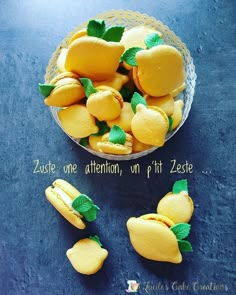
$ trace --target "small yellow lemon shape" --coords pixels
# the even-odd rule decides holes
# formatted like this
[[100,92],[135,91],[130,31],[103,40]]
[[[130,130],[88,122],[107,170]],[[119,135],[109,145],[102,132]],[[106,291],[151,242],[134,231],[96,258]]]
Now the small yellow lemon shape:
[[122,107],[123,107],[123,99],[119,92],[116,90],[110,87],[106,86],[100,86],[96,88],[97,92],[94,93],[89,96],[87,100],[86,106],[89,113],[95,117],[100,121],[114,120],[116,118],[120,115]]
[[151,148],[152,146],[148,144],[145,144],[141,142],[134,137],[133,138],[133,153],[136,153],[144,151]]
[[121,56],[124,51],[124,46],[119,42],[108,42],[104,40],[94,37],[88,36],[84,36],[84,37],[76,39],[69,45],[67,54],[65,62],[65,68],[69,71],[75,72],[76,73],[83,77],[89,78],[94,81],[100,81],[108,79],[114,75],[119,65],[119,60]]
[[178,127],[182,120],[183,114],[183,110],[184,102],[182,100],[178,100],[174,102],[174,111],[171,117],[173,119],[172,130],[176,129]]
[[174,110],[174,100],[172,96],[172,95],[169,94],[161,97],[154,97],[147,95],[144,96],[144,97],[146,100],[148,106],[155,106],[160,108],[165,112],[167,116],[171,116],[173,114]]
[[194,209],[193,201],[192,200],[189,196],[187,191],[181,191],[180,193],[176,194],[175,194],[171,192],[167,193],[159,202],[157,208],[157,213],[164,215],[174,221],[174,223],[188,223],[190,220],[192,216]]
[[182,263],[182,256],[179,250],[178,243],[175,235],[166,224],[158,220],[131,217],[127,222],[127,226],[130,238],[131,243],[137,253],[145,258],[156,261],[159,261],[175,263]]
[[95,151],[100,152],[99,147],[98,149],[97,143],[101,141],[102,140],[102,136],[103,135],[99,136],[90,135],[89,138],[89,144],[90,148],[94,150]]
[[175,47],[168,45],[159,45],[151,48],[147,50],[142,50],[136,53],[136,61],[138,66],[133,68],[134,69],[133,74],[134,81],[139,90],[144,93],[148,94],[155,97],[163,96],[169,94],[184,83],[185,76],[183,59],[181,54]]
[[98,242],[90,238],[86,238],[77,242],[72,248],[67,250],[66,254],[70,262],[75,270],[80,273],[86,275],[90,275],[94,274],[99,271],[102,267],[104,263],[104,262],[108,255],[108,251],[100,246]]
[[97,133],[99,129],[98,128],[95,122],[95,118],[89,113],[87,109],[84,105],[76,104],[67,108],[59,110],[58,113],[58,117],[61,123],[62,128],[64,129],[66,133],[73,137],[78,138],[83,138],[95,133]]
[[60,73],[65,72],[66,72],[65,65],[65,61],[68,49],[66,48],[62,48],[60,52],[59,56],[57,60],[57,66],[58,70]]
[[165,141],[165,137],[168,131],[169,125],[168,118],[164,111],[157,107],[147,107],[142,104],[138,104],[136,108],[136,113],[133,118],[131,122],[131,129],[133,134],[140,142],[151,145],[160,147],[164,145]]
[[92,81],[94,86],[95,87],[102,86],[106,85],[105,86],[111,87],[116,90],[119,91],[121,90],[122,86],[128,82],[129,82],[129,79],[128,75],[124,75],[117,72],[115,74],[108,79],[107,80],[99,81]]

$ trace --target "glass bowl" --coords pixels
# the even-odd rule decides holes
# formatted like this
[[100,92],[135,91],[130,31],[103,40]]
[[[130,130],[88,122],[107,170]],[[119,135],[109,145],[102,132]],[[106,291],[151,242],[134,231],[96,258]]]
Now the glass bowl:
[[[186,82],[186,88],[179,96],[184,102],[183,117],[179,126],[174,130],[168,133],[165,140],[166,141],[176,134],[183,125],[189,114],[193,100],[194,93],[195,89],[196,79],[195,67],[189,51],[184,43],[165,25],[161,21],[157,20],[153,17],[135,11],[127,10],[112,10],[97,15],[92,19],[104,19],[107,26],[122,25],[128,29],[140,25],[148,26],[163,33],[163,37],[164,43],[176,47],[182,54],[184,61],[186,77],[185,84]],[[68,47],[68,42],[74,33],[81,29],[85,28],[88,22],[84,22],[67,35],[53,54],[46,69],[45,79],[45,83],[49,83],[58,73],[56,64],[59,55],[62,48]],[[110,160],[130,160],[142,157],[155,151],[159,147],[153,147],[144,151],[127,155],[115,155],[100,153],[80,144],[78,139],[73,138],[67,134],[71,139],[81,147],[94,155]],[[56,122],[61,128],[61,125],[57,115],[58,109],[57,107],[50,107],[50,110]]]

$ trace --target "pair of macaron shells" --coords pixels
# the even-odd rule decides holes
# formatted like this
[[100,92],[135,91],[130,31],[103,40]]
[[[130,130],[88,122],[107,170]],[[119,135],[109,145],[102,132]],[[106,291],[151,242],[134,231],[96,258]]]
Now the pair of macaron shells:
[[170,192],[163,197],[158,204],[157,209],[157,213],[152,213],[143,215],[137,218],[133,217],[128,220],[127,225],[131,243],[136,252],[143,257],[151,260],[175,263],[182,263],[181,244],[185,246],[184,252],[192,251],[191,245],[186,240],[182,240],[189,234],[190,228],[189,222],[192,216],[194,209],[193,202],[187,191],[181,191],[177,193]]

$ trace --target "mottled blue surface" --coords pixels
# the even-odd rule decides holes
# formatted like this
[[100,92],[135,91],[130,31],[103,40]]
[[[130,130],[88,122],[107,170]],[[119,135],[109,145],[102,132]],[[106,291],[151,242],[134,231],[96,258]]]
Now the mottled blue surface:
[[[235,255],[235,223],[236,169],[235,129],[236,57],[236,4],[235,0],[209,1],[174,1],[169,0],[151,1],[92,0],[80,1],[46,1],[0,0],[0,93],[1,97],[0,120],[1,205],[0,224],[0,295],[28,294],[33,295],[59,295],[126,294],[127,280],[135,280],[140,283],[139,294],[235,294],[235,274],[236,270]],[[194,60],[198,77],[195,97],[189,118],[177,135],[162,148],[140,160],[120,163],[124,175],[95,174],[85,175],[84,168],[91,160],[101,164],[105,161],[89,154],[74,144],[55,123],[37,90],[37,83],[42,82],[49,58],[63,38],[78,25],[103,11],[120,8],[136,10],[153,16],[165,23],[186,43]],[[184,177],[188,179],[190,193],[196,206],[192,222],[192,232],[189,237],[194,249],[193,253],[185,254],[183,263],[179,265],[147,261],[136,254],[130,245],[125,224],[129,217],[155,211],[158,200],[170,190],[173,182]],[[85,193],[91,196],[102,209],[96,222],[88,225],[85,231],[77,230],[61,217],[47,201],[43,191],[57,177],[67,179]],[[64,253],[78,240],[91,234],[98,234],[110,254],[102,270],[93,276],[88,277],[75,273]],[[194,173],[181,175],[169,173],[171,159],[176,159],[179,163],[190,162],[194,167]],[[45,165],[49,160],[57,165],[55,174],[33,173],[36,158]],[[163,160],[163,174],[146,176],[146,168],[155,160]],[[68,163],[76,163],[79,171],[73,175],[66,175],[61,167]],[[140,175],[132,175],[129,166],[139,162],[142,169]],[[205,286],[211,289],[194,291],[193,287]]]

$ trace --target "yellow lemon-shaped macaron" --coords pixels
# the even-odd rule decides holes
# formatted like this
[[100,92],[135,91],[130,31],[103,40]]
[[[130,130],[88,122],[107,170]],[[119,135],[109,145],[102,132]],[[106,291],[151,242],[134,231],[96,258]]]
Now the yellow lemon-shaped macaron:
[[181,54],[175,47],[167,45],[159,45],[151,48],[151,49],[138,51],[136,55],[137,67],[133,67],[133,73],[134,81],[139,90],[151,96],[157,97],[166,95],[170,93],[184,83],[185,76],[183,59]]
[[73,137],[78,138],[83,138],[98,132],[98,127],[96,126],[95,119],[88,111],[86,107],[84,105],[76,104],[67,108],[59,110],[58,113],[58,117],[60,121],[62,127],[66,133]]
[[75,72],[76,73],[83,77],[89,78],[93,81],[100,81],[108,79],[114,75],[119,65],[119,61],[122,54],[124,50],[124,46],[119,42],[109,42],[95,37],[85,36],[84,37],[76,39],[69,45],[67,54],[65,62],[65,68],[69,71]]
[[90,148],[94,150],[95,151],[100,152],[99,147],[98,149],[97,143],[101,141],[102,140],[102,136],[103,135],[99,136],[90,135],[89,138],[89,144]]
[[87,100],[86,105],[88,112],[95,117],[100,121],[103,121],[112,120],[116,118],[120,115],[122,107],[123,107],[123,99],[120,93],[114,89],[110,87],[106,86],[100,86],[96,88],[97,92],[94,93],[89,96]]
[[70,72],[64,72],[58,75],[59,76],[54,77],[50,83],[50,85],[54,85],[55,87],[45,99],[44,101],[46,105],[50,106],[63,107],[69,106],[80,101],[81,99],[85,97],[84,89],[82,85],[78,79],[78,75],[75,74]]
[[128,220],[127,225],[131,243],[133,247],[137,253],[145,258],[156,261],[161,261],[175,263],[180,263],[182,260],[182,256],[179,250],[178,243],[175,234],[169,229],[167,225],[160,221],[156,220],[141,218],[137,218],[133,217]]
[[111,128],[112,128],[112,126],[116,124],[117,125],[121,127],[125,132],[130,132],[131,130],[131,122],[134,115],[133,111],[129,102],[125,102],[123,103],[123,107],[121,110],[120,116],[113,120],[107,121],[107,125]]
[[171,92],[171,96],[174,97],[175,97],[180,93],[186,88],[186,86],[185,81],[184,83],[173,91]]
[[176,194],[170,192],[163,197],[159,202],[157,207],[157,211],[158,213],[167,217],[174,221],[174,223],[188,223],[192,216],[194,209],[193,201],[192,200],[189,196],[187,191],[181,191],[180,193]]
[[67,250],[66,254],[68,258],[74,269],[78,272],[82,274],[89,275],[95,274],[97,272],[101,269],[104,263],[104,262],[108,255],[108,251],[100,246],[99,243],[94,240],[90,238],[86,238],[77,242],[72,248]]
[[160,147],[164,145],[165,141],[165,137],[169,127],[169,121],[167,116],[163,110],[157,107],[147,107],[139,103],[136,108],[136,113],[133,118],[131,122],[131,129],[133,134],[140,142],[151,145]]
[[82,29],[74,33],[70,39],[68,43],[69,46],[74,40],[75,40],[82,37],[87,36],[87,29],[85,28]]
[[65,61],[68,49],[66,48],[61,48],[61,50],[59,56],[57,60],[57,68],[60,73],[65,72],[66,72],[65,65]]
[[107,80],[99,81],[92,81],[94,87],[103,86],[107,86],[111,87],[116,90],[119,91],[121,90],[122,86],[128,82],[129,80],[129,79],[128,75],[124,75],[117,72],[115,74],[108,79]]
[[172,95],[169,94],[161,97],[153,97],[149,95],[145,95],[144,97],[146,100],[148,106],[155,106],[161,108],[166,114],[168,116],[172,115],[174,111],[174,100],[172,96]]
[[150,213],[146,214],[139,217],[145,220],[150,220],[163,223],[165,225],[168,227],[174,226],[175,224],[171,219],[163,215],[154,213]]
[[153,146],[152,145],[146,144],[141,142],[134,137],[133,138],[133,153],[136,153],[144,151],[149,149]]
[[174,102],[174,111],[171,117],[173,121],[172,128],[172,130],[176,129],[178,127],[182,120],[183,115],[183,111],[184,103],[182,100],[178,100]]

